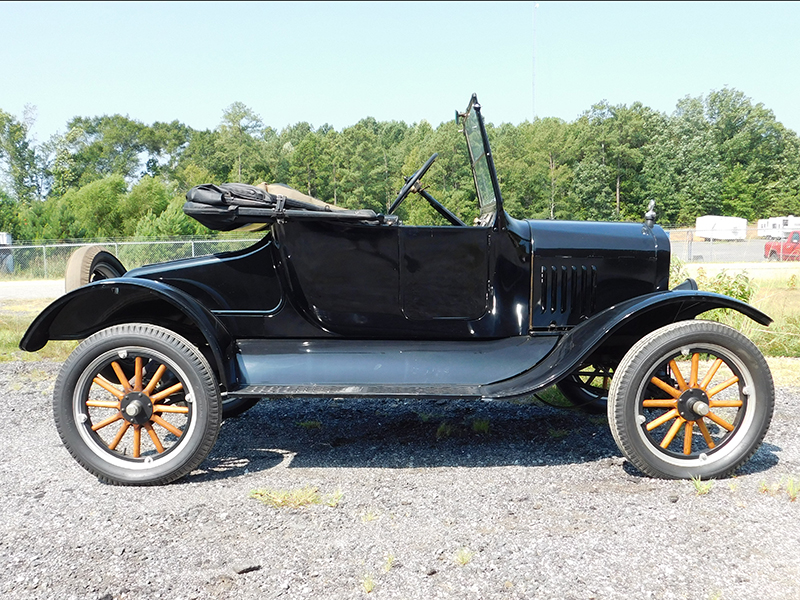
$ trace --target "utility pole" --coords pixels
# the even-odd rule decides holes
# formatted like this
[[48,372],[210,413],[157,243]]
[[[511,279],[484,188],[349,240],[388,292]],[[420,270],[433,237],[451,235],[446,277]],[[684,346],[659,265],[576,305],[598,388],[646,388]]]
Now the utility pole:
[[536,12],[540,4],[535,3],[533,7],[532,17],[533,27],[533,41],[532,64],[532,118],[534,121],[536,116],[535,103],[535,86],[536,64]]

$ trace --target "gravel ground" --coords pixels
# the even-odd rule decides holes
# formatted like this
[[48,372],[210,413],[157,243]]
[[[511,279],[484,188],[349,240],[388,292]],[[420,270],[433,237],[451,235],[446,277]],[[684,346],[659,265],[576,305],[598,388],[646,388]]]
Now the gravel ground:
[[[220,598],[364,598],[393,598],[712,599],[798,599],[800,587],[800,502],[791,502],[787,488],[800,481],[800,452],[797,404],[800,388],[779,389],[775,419],[763,446],[737,477],[714,483],[710,493],[698,496],[691,482],[642,478],[620,455],[603,420],[533,404],[415,401],[264,401],[242,417],[225,421],[216,447],[202,468],[176,484],[152,488],[124,488],[101,484],[78,466],[59,442],[49,407],[57,363],[19,362],[0,364],[0,390],[8,413],[0,423],[0,482],[6,499],[0,506],[0,596],[13,599]],[[320,504],[298,509],[275,509],[248,497],[255,488],[296,489],[314,485],[322,495],[342,494],[336,507]],[[489,433],[475,433],[474,422],[489,422]]]

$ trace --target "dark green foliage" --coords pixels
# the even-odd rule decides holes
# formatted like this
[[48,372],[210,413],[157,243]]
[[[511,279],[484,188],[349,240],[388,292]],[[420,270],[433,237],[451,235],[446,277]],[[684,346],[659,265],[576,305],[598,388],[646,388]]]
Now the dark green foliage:
[[[123,116],[76,117],[67,124],[67,133],[38,146],[28,136],[30,117],[20,120],[0,110],[0,226],[22,240],[105,236],[201,234],[208,231],[181,214],[184,192],[196,184],[231,181],[284,183],[312,196],[346,207],[385,211],[408,176],[436,151],[440,157],[423,180],[430,193],[468,224],[477,216],[477,205],[463,138],[451,120],[435,127],[424,121],[415,124],[366,118],[339,131],[326,124],[316,129],[306,121],[276,131],[244,104],[237,102],[224,109],[220,125],[214,131],[197,131],[177,121],[147,125]],[[796,133],[782,126],[771,111],[737,91],[726,87],[705,97],[681,99],[672,115],[661,114],[637,102],[629,106],[598,103],[571,124],[551,117],[517,124],[487,125],[507,211],[517,218],[641,220],[649,200],[655,199],[660,224],[691,226],[700,215],[719,214],[755,219],[780,214],[800,214],[800,145]],[[400,217],[409,224],[444,223],[423,199],[413,195],[399,208]]]

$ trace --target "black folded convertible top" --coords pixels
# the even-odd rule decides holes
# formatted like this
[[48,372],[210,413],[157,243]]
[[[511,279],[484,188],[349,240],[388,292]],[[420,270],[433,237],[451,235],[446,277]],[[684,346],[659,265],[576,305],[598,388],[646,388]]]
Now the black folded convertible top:
[[[279,219],[294,218],[319,218],[339,220],[383,220],[373,210],[343,210],[297,193],[291,195],[304,197],[308,200],[292,198],[287,195],[270,193],[260,187],[238,183],[218,184],[204,184],[193,187],[186,195],[187,201],[183,207],[185,213],[211,229],[223,231],[228,231],[255,223],[271,224]],[[271,185],[272,190],[295,192],[291,188]]]

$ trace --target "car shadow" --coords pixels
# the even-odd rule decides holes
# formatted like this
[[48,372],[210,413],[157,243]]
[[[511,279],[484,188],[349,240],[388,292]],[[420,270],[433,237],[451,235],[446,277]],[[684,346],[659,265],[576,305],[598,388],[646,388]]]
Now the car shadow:
[[603,415],[588,415],[575,411],[552,408],[536,402],[491,402],[456,400],[340,399],[280,399],[262,401],[247,413],[224,421],[216,446],[199,470],[190,475],[189,481],[225,478],[244,473],[281,468],[343,467],[350,468],[486,467],[516,465],[527,466],[583,463],[620,456]]
[[[605,415],[588,415],[577,411],[553,408],[536,401],[522,402],[490,402],[459,400],[375,399],[276,399],[262,401],[245,414],[225,421],[214,449],[203,464],[185,480],[194,482],[234,477],[242,474],[284,468],[404,468],[528,466],[549,466],[588,463],[606,459],[621,460],[621,455],[610,433]],[[738,476],[766,471],[778,464],[779,447],[765,442],[750,460],[737,471]],[[626,460],[622,468],[632,477],[645,477]]]

